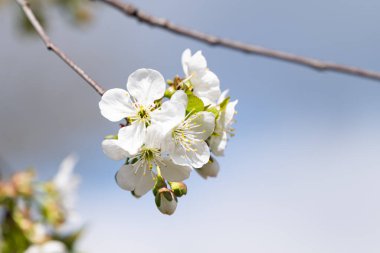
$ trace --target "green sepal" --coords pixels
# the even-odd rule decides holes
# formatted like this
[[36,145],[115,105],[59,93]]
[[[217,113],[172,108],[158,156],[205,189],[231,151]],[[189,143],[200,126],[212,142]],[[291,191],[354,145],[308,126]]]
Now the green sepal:
[[221,102],[219,106],[220,106],[220,110],[223,111],[225,110],[230,100],[230,97],[225,98],[222,102]]
[[118,139],[118,135],[115,135],[112,134],[105,136],[104,139],[111,140],[117,140]]
[[164,179],[160,176],[158,174],[155,185],[152,191],[154,195],[155,196],[156,196],[159,190],[163,188],[167,188],[167,184],[166,184]]
[[170,191],[170,190],[166,191],[162,191],[161,195],[162,193],[164,197],[164,198],[170,202],[173,200],[173,197]]
[[161,198],[159,194],[156,194],[155,197],[155,202],[157,207],[159,208],[161,205]]
[[215,117],[216,118],[217,118],[219,114],[219,110],[215,107],[210,107],[206,109],[207,112],[211,112]]
[[138,158],[137,157],[131,158],[129,158],[127,157],[125,162],[124,165],[127,165],[136,163],[138,160]]
[[136,191],[131,191],[132,196],[136,198],[137,199],[141,198],[142,196],[137,195],[135,192]]
[[176,92],[176,89],[173,87],[171,86],[165,90],[164,97],[168,98],[170,99],[172,95]]

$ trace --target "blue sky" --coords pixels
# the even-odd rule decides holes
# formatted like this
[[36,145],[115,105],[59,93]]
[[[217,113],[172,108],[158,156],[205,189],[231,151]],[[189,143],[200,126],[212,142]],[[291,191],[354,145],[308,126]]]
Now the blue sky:
[[[232,97],[239,99],[235,138],[230,141],[225,157],[219,160],[222,168],[219,178],[205,181],[194,173],[188,182],[189,194],[181,199],[176,214],[171,217],[162,216],[156,209],[151,193],[138,201],[116,186],[112,177],[121,163],[108,160],[101,152],[100,143],[104,135],[114,132],[118,127],[100,116],[97,105],[99,98],[85,83],[53,55],[45,50],[39,40],[23,36],[14,30],[17,10],[15,6],[0,9],[0,80],[3,90],[0,94],[0,155],[15,169],[32,165],[40,169],[43,178],[53,175],[60,161],[70,152],[76,152],[80,157],[78,169],[82,179],[78,209],[88,225],[88,231],[80,246],[88,252],[193,252],[230,252],[234,251],[272,253],[285,252],[298,253],[378,252],[380,248],[380,212],[378,179],[380,175],[380,84],[373,81],[331,73],[319,73],[306,68],[206,45],[140,24],[101,4],[96,4],[94,21],[89,27],[75,28],[65,22],[61,12],[51,11],[50,33],[55,42],[94,78],[108,88],[123,87],[129,74],[138,68],[145,67],[158,69],[167,79],[182,73],[179,57],[185,48],[203,51],[212,70],[219,75],[223,89],[229,88]],[[371,0],[276,1],[272,0],[233,1],[177,1],[171,0],[151,1],[132,1],[155,15],[169,17],[174,22],[225,37],[232,38],[298,54],[367,68],[380,71],[379,1]]]

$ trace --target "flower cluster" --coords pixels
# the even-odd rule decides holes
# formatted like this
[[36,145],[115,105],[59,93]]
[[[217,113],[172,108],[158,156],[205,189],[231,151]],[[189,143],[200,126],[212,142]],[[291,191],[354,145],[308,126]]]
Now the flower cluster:
[[116,182],[121,188],[132,192],[133,196],[140,197],[153,189],[157,206],[162,213],[171,215],[175,211],[177,204],[177,198],[186,194],[187,188],[183,181],[190,177],[190,172],[194,169],[204,178],[217,176],[219,169],[218,163],[211,153],[217,156],[223,155],[227,143],[228,137],[234,135],[232,126],[237,101],[230,102],[227,91],[221,93],[219,79],[213,72],[208,69],[206,59],[199,50],[193,56],[188,48],[183,52],[182,63],[184,77],[177,77],[166,82],[163,77],[158,71],[150,69],[139,69],[130,75],[126,84],[127,90],[115,88],[105,92],[99,104],[101,114],[107,119],[113,122],[124,121],[116,135],[108,135],[102,143],[103,152],[111,159],[125,161],[124,165],[120,168],[116,175]]
[[[78,184],[78,177],[72,174],[76,161],[75,156],[68,156],[62,163],[56,176],[50,181],[36,181],[34,170],[21,171],[16,173],[8,180],[0,181],[0,218],[1,222],[0,231],[0,252],[7,253],[68,253],[74,251],[74,245],[80,234],[81,229],[76,228],[79,224],[74,224],[73,222],[76,215],[73,208],[75,191]],[[77,223],[79,219],[75,219]]]

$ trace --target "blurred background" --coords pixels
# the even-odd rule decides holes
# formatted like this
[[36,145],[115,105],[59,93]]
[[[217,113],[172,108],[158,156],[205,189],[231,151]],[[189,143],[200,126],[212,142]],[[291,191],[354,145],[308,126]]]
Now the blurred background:
[[[129,74],[139,67],[157,68],[167,79],[182,73],[180,58],[183,49],[202,50],[211,68],[220,77],[222,89],[230,89],[231,97],[239,99],[235,138],[230,141],[224,158],[220,159],[222,169],[217,179],[204,180],[194,173],[188,182],[189,194],[181,199],[175,215],[164,217],[156,208],[151,193],[138,200],[116,186],[113,176],[122,163],[109,160],[102,152],[100,144],[104,136],[116,131],[118,126],[101,117],[98,107],[100,96],[53,54],[47,51],[37,37],[24,34],[18,27],[18,20],[22,14],[14,1],[0,7],[0,154],[5,173],[32,166],[37,168],[42,178],[48,178],[55,174],[58,164],[69,153],[74,152],[81,158],[77,168],[82,180],[79,193],[78,210],[86,225],[86,232],[79,245],[83,252],[96,253],[148,252],[152,253],[197,252],[323,253],[359,252],[376,253],[380,251],[380,82],[330,73],[319,73],[309,69],[221,48],[215,48],[141,24],[100,3],[91,3],[93,19],[88,25],[77,25],[61,10],[52,7],[47,13],[49,35],[62,49],[96,80],[107,88],[124,87]],[[380,2],[376,0],[329,0],[313,1],[237,0],[233,1],[203,0],[142,0],[130,2],[155,15],[170,18],[173,22],[217,35],[303,55],[380,71]]]

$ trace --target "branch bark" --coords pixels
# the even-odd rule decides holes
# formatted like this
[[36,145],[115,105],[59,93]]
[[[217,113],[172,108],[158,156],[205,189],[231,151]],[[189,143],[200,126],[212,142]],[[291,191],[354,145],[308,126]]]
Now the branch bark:
[[45,45],[48,50],[52,51],[72,69],[88,83],[99,95],[103,95],[105,91],[100,85],[87,74],[77,65],[62,51],[53,43],[44,30],[40,23],[35,16],[27,0],[16,0],[36,31],[41,38]]
[[167,19],[153,16],[139,9],[131,4],[122,2],[119,0],[97,0],[115,8],[130,17],[134,18],[143,23],[166,30],[175,34],[191,38],[208,44],[212,46],[219,46],[251,54],[259,55],[265,57],[292,63],[311,68],[318,71],[327,71],[340,73],[380,81],[380,72],[370,71],[365,69],[323,61],[316,59],[304,57],[289,53],[270,49],[255,45],[243,43],[235,40],[221,38],[198,31],[174,24]]

